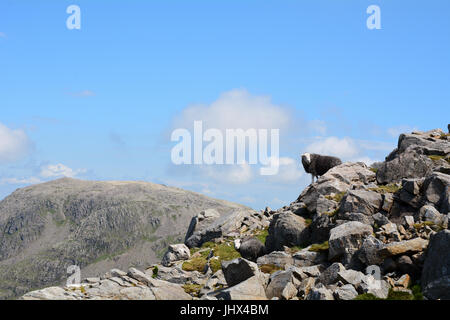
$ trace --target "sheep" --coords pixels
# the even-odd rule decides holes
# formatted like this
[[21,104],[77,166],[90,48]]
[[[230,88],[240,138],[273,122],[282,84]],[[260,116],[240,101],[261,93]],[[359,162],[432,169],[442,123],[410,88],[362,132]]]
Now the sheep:
[[259,240],[253,237],[247,237],[242,240],[237,238],[234,242],[235,249],[240,253],[243,258],[251,261],[256,262],[257,258],[261,256],[265,255],[266,250],[264,244]]
[[330,169],[338,165],[342,164],[342,162],[339,158],[330,156],[326,156],[312,153],[304,153],[301,158],[302,158],[302,162],[305,172],[312,174],[312,183],[314,183],[314,177],[318,178],[324,174]]

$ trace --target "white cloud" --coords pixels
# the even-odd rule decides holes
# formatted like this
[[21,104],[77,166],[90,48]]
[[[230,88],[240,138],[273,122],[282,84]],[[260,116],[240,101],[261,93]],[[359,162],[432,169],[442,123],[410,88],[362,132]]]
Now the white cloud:
[[81,173],[85,173],[87,171],[84,169],[74,170],[62,164],[58,164],[54,165],[46,165],[41,167],[41,170],[40,175],[44,178],[48,178],[67,177],[73,178]]
[[13,162],[19,160],[27,155],[31,151],[32,144],[26,133],[22,130],[16,129],[17,130],[11,129],[0,123],[0,163],[6,163]]
[[175,118],[174,123],[174,128],[190,128],[195,120],[202,120],[204,127],[222,129],[247,129],[251,128],[260,129],[273,129],[288,128],[292,123],[292,116],[290,110],[281,106],[273,104],[269,96],[256,96],[252,95],[243,89],[236,89],[221,94],[220,97],[209,105],[193,105],[189,106],[183,110],[181,115]]
[[312,143],[305,148],[305,152],[315,153],[336,156],[345,159],[353,158],[359,154],[359,150],[356,144],[353,139],[347,137],[343,138],[331,137],[322,138]]

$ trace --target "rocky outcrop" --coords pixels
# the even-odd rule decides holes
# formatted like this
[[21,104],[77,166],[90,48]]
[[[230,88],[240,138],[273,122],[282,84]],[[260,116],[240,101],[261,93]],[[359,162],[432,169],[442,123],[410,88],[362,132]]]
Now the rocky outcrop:
[[427,177],[435,171],[450,173],[450,165],[446,159],[450,153],[450,149],[447,137],[441,129],[420,133],[422,132],[414,132],[410,134],[401,134],[398,141],[398,147],[386,159],[384,163],[377,172],[377,179],[378,183],[383,184],[391,183],[406,178],[418,178]]
[[35,185],[18,190],[0,202],[0,298],[14,298],[35,288],[62,284],[68,276],[67,268],[73,264],[81,268],[81,274],[85,277],[96,277],[113,268],[128,269],[131,265],[143,268],[160,261],[169,244],[182,240],[190,221],[193,216],[202,211],[213,209],[221,215],[226,215],[235,210],[250,210],[243,206],[225,201],[213,199],[196,193],[156,184],[141,182],[103,182],[87,181],[65,178],[46,183]]
[[173,262],[183,260],[188,260],[190,257],[190,251],[188,247],[186,245],[182,244],[173,244],[175,245],[170,245],[162,260],[162,265],[166,267],[171,266]]
[[[400,135],[398,147],[382,162],[370,167],[362,163],[344,163],[334,167],[305,189],[294,202],[275,211],[268,208],[259,212],[242,208],[218,215],[215,210],[201,210],[192,220],[183,245],[170,246],[163,260],[163,265],[154,264],[144,272],[133,269],[127,273],[114,269],[101,278],[85,278],[83,292],[66,288],[54,287],[28,293],[24,299],[51,299],[57,297],[63,299],[132,299],[138,295],[142,299],[154,299],[257,300],[264,299],[299,300],[351,300],[356,298],[389,299],[400,296],[416,299],[420,298],[420,289],[426,299],[450,299],[450,271],[449,199],[450,179],[448,167],[449,136],[436,129],[428,132]],[[162,290],[167,290],[167,296],[163,295]],[[248,249],[243,246],[248,241]]]
[[269,234],[266,239],[265,246],[267,251],[270,252],[282,249],[284,245],[290,247],[303,245],[307,240],[306,222],[304,218],[287,211],[274,216],[268,230]]
[[113,300],[192,300],[191,296],[187,294],[181,286],[176,284],[160,280],[154,279],[149,275],[132,267],[128,273],[123,272],[114,276],[108,275],[108,277],[102,279],[98,278],[94,278],[86,279],[83,284],[66,287],[52,287],[28,293],[20,298],[24,300],[92,300],[104,299]]
[[427,252],[421,280],[424,293],[429,299],[450,299],[450,230],[443,230],[431,237],[430,243]]

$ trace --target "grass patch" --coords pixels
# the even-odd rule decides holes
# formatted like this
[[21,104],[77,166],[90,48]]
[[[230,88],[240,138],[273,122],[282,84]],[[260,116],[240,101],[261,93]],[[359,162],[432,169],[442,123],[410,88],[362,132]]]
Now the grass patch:
[[423,300],[423,296],[421,286],[418,284],[415,285],[411,286],[410,290],[411,289],[413,293],[414,300]]
[[440,135],[440,139],[445,140],[447,140],[447,137],[450,137],[450,133],[444,134],[446,133],[444,133]]
[[152,278],[156,278],[157,277],[158,273],[159,270],[157,266],[155,266],[152,271]]
[[200,291],[202,287],[201,285],[197,284],[184,284],[182,287],[186,293],[187,293],[196,297],[199,297]]
[[377,173],[378,169],[376,168],[369,168],[369,170],[375,173]]
[[289,248],[288,247],[288,252],[291,254],[293,254],[305,248],[301,246],[294,246]]
[[450,157],[446,156],[438,155],[429,155],[428,158],[435,162],[440,160],[444,160],[448,162],[450,165]]
[[199,256],[200,257],[196,257],[184,262],[182,265],[182,269],[186,271],[194,271],[203,272],[205,268],[207,261],[205,257]]
[[284,269],[280,267],[273,264],[264,264],[260,266],[260,268],[261,272],[271,274],[277,271],[282,270]]
[[326,195],[325,198],[329,200],[332,200],[338,203],[340,203],[344,196],[345,196],[346,192],[344,191],[345,192],[341,192],[336,194],[332,196],[330,195]]
[[372,294],[369,293],[359,294],[356,298],[353,299],[356,300],[384,300],[380,298],[379,298]]
[[374,188],[369,188],[369,190],[377,192],[382,194],[389,193],[395,193],[401,189],[401,186],[400,186],[396,184],[389,184],[387,185],[381,186]]
[[312,219],[306,218],[308,219],[305,219],[306,226],[308,226],[312,223]]
[[338,213],[339,209],[340,208],[336,208],[336,209],[332,211],[327,212],[323,213],[329,216],[329,217],[333,217],[334,216]]
[[385,299],[379,298],[373,295],[374,294],[367,293],[358,295],[354,300],[423,300],[423,296],[419,285],[414,285],[416,286],[411,287],[413,294],[408,293],[410,292],[399,291],[395,291],[391,288],[389,291],[388,297]]
[[434,161],[438,161],[445,158],[443,157],[445,156],[437,155],[429,155],[428,158]]
[[310,248],[309,247],[309,251],[315,252],[319,252],[326,251],[329,249],[329,245],[328,241],[326,241],[320,244],[312,244]]
[[427,226],[428,226],[434,231],[438,232],[446,229],[444,225],[435,223],[436,222],[430,221],[425,221],[421,223],[417,223],[413,225],[416,230],[419,230],[424,228]]
[[[207,242],[203,244],[201,249],[191,249],[191,254],[199,253],[199,255],[188,260],[183,263],[182,269],[186,271],[196,271],[203,272],[207,263],[207,258],[211,249],[213,251],[213,257],[216,257],[210,259],[210,266],[212,271],[215,272],[221,269],[221,265],[222,261],[227,261],[235,259],[241,257],[238,251],[236,251],[232,242],[230,241],[219,244],[212,242]],[[210,249],[210,250],[203,250],[205,249]]]
[[390,289],[389,292],[388,296],[386,300],[414,300],[414,296],[407,292],[397,291]]
[[259,231],[255,234],[255,237],[259,240],[264,244],[266,239],[268,235],[268,227],[264,229]]

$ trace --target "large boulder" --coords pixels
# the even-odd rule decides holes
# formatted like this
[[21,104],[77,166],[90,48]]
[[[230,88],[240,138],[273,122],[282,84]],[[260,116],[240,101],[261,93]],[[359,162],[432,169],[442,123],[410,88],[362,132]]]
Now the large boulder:
[[181,285],[153,278],[147,274],[139,270],[134,268],[130,268],[127,275],[132,278],[135,279],[149,287],[154,295],[156,300],[192,300],[191,296],[185,292]]
[[442,130],[437,129],[426,132],[414,132],[410,134],[400,134],[398,142],[398,146],[386,159],[377,172],[377,181],[381,184],[385,184],[399,181],[404,178],[420,178],[428,176],[434,171],[448,172],[450,166],[445,160],[436,161],[436,157],[433,161],[430,156],[446,157],[450,152],[450,144],[448,140],[440,138],[444,134]]
[[427,240],[418,237],[413,239],[396,242],[391,242],[382,247],[378,252],[378,255],[384,259],[385,258],[389,257],[415,253],[423,251],[428,245],[428,240]]
[[362,263],[368,266],[371,265],[379,265],[383,263],[384,259],[379,254],[380,250],[384,248],[385,244],[378,239],[370,235],[363,242],[358,252],[358,257]]
[[198,215],[192,218],[191,222],[185,237],[185,243],[189,248],[196,247],[200,247],[203,243],[222,237],[223,235],[238,234],[244,225],[250,225],[254,228],[264,228],[264,223],[255,217],[259,215],[256,211],[243,209],[233,210],[225,214],[218,216],[216,210],[211,209],[203,211]]
[[334,300],[334,297],[332,291],[323,286],[318,285],[318,286],[311,289],[307,295],[305,300]]
[[330,233],[328,257],[330,261],[337,261],[341,259],[342,264],[346,265],[350,263],[354,254],[358,251],[362,244],[363,240],[373,232],[372,227],[356,221],[351,221],[340,225],[332,229]]
[[329,196],[333,194],[337,195],[346,192],[352,186],[359,186],[370,183],[375,180],[375,173],[370,170],[364,163],[360,162],[354,163],[346,162],[329,170],[329,171],[318,179],[317,182],[311,184],[301,193],[296,202],[303,202],[309,212],[315,212],[317,208],[317,202],[321,199],[320,195],[325,196]]
[[429,177],[424,180],[423,187],[424,201],[434,205],[434,207],[438,208],[441,213],[446,214],[450,211],[450,176],[446,174],[435,172]]
[[269,299],[275,297],[287,300],[297,295],[297,287],[300,286],[301,281],[306,277],[300,269],[294,267],[290,267],[285,271],[279,271],[273,274],[270,278],[269,284],[266,289],[266,294]]
[[227,283],[229,287],[233,286],[254,276],[260,276],[260,273],[257,264],[242,258],[238,258],[236,259],[222,262],[222,270]]
[[309,239],[310,243],[322,243],[328,240],[330,234],[330,230],[337,225],[331,220],[329,215],[325,214],[315,216],[312,222],[308,227],[309,233]]
[[318,265],[327,262],[328,259],[326,251],[310,251],[311,247],[312,246],[308,246],[308,247],[298,251],[292,255],[293,261],[295,266],[302,267]]
[[355,212],[362,213],[366,215],[370,216],[374,214],[380,210],[383,204],[383,199],[382,195],[378,193],[373,191],[359,190],[350,190],[345,196],[339,211],[344,212]]
[[358,295],[358,293],[354,287],[354,286],[350,284],[346,284],[339,288],[334,292],[334,295],[337,300],[351,300],[355,299]]
[[271,265],[284,269],[289,266],[294,265],[294,260],[292,256],[283,251],[274,251],[270,253],[260,257],[257,260],[257,265],[260,267],[264,265]]
[[329,285],[337,282],[338,280],[338,272],[346,270],[344,266],[340,263],[339,262],[335,262],[325,270],[325,271],[320,274],[319,279],[320,282],[325,285]]
[[432,236],[426,253],[426,257],[422,273],[421,283],[424,295],[430,299],[450,299],[450,230],[443,230]]
[[306,222],[304,218],[296,215],[289,211],[287,211],[275,215],[269,226],[268,233],[265,244],[267,252],[271,252],[277,250],[282,250],[284,246],[291,247],[304,245],[308,239],[308,231]]
[[219,291],[211,294],[220,300],[268,300],[263,286],[260,280],[256,275],[236,285]]
[[172,244],[174,245],[170,245],[162,260],[162,265],[166,267],[167,267],[171,266],[173,262],[182,260],[186,260],[190,259],[190,251],[188,247],[184,244]]

